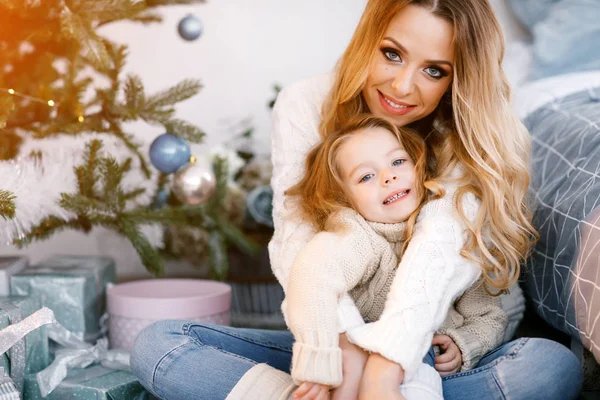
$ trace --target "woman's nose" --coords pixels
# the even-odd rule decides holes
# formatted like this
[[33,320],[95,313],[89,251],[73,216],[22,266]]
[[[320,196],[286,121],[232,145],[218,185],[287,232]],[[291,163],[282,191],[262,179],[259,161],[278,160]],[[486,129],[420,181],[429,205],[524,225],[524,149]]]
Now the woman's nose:
[[399,98],[405,97],[413,93],[415,84],[414,79],[415,79],[414,72],[405,67],[401,69],[395,77],[392,83],[393,95]]

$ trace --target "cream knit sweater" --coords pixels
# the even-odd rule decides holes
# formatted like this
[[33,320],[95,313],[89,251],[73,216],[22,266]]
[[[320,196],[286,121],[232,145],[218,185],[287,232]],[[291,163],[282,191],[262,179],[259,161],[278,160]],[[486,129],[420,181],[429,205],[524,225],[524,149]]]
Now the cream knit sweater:
[[317,233],[299,253],[292,267],[287,289],[287,322],[296,340],[293,347],[292,376],[297,383],[307,381],[339,386],[342,380],[341,350],[338,345],[339,323],[336,312],[339,300],[344,294],[350,292],[364,318],[368,320],[376,320],[384,309],[386,294],[389,290],[397,267],[402,245],[401,241],[405,224],[385,224],[368,222],[352,209],[346,209],[330,218],[331,225],[324,231]]
[[[338,382],[341,371],[337,334],[347,332],[348,337],[363,349],[378,352],[403,366],[408,379],[429,348],[433,333],[441,327],[447,314],[449,323],[438,332],[450,335],[460,348],[463,356],[463,369],[468,369],[477,364],[481,356],[498,345],[506,325],[506,315],[502,310],[498,299],[487,295],[478,284],[456,303],[456,308],[450,309],[455,299],[476,280],[480,273],[478,266],[473,265],[459,255],[464,241],[464,228],[454,207],[454,187],[450,182],[446,187],[446,195],[441,199],[429,202],[421,211],[411,240],[395,274],[385,308],[377,322],[365,324],[361,312],[373,321],[373,310],[364,309],[370,302],[363,296],[355,297],[362,309],[358,309],[353,298],[346,294],[340,298],[337,308],[337,316],[327,328],[301,333],[286,311],[288,301],[293,301],[289,292],[288,281],[297,255],[316,234],[312,226],[297,215],[299,207],[296,198],[284,198],[284,191],[298,182],[304,173],[305,155],[319,140],[318,128],[321,105],[331,85],[331,75],[296,83],[285,88],[279,95],[273,114],[272,149],[273,171],[272,185],[274,192],[273,209],[275,232],[269,246],[270,258],[273,271],[286,292],[286,299],[281,307],[289,327],[299,333],[296,337],[302,350],[317,347],[333,349],[327,359],[333,382]],[[474,216],[478,206],[474,198],[466,196],[463,207],[468,216]],[[317,377],[301,377],[299,372],[296,379],[323,382]],[[361,260],[361,265],[372,265],[370,260]],[[339,284],[345,285],[343,276]],[[298,266],[307,262],[299,260]],[[325,252],[318,257],[326,256],[329,252]],[[323,240],[327,242],[328,234]],[[358,281],[364,285],[368,282]]]

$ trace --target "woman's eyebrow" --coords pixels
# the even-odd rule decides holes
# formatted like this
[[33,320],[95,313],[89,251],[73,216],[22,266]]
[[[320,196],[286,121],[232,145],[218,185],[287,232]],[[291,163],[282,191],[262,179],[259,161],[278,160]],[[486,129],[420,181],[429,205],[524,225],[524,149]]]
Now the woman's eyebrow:
[[[409,54],[408,50],[397,41],[394,39],[390,37],[384,37],[384,40],[387,40],[391,42],[403,52],[407,54]],[[451,62],[446,60],[425,60],[426,63],[435,64],[444,64],[450,67],[450,68],[454,68]]]

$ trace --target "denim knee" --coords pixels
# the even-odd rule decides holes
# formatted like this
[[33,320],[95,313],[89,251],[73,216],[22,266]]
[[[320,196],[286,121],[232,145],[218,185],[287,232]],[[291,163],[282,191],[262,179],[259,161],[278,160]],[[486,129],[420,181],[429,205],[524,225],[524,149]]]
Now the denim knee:
[[[577,398],[581,389],[583,378],[582,368],[577,358],[568,348],[557,342],[540,338],[529,338],[521,349],[515,350],[513,354],[508,353],[507,358],[515,357],[515,361],[520,360],[512,366],[515,381],[512,388],[508,388],[507,392],[511,393],[511,389],[516,389],[521,386],[520,392],[530,392],[526,397],[513,396],[517,398],[538,399],[550,400],[555,399],[567,400]],[[504,365],[510,369],[511,361]],[[528,386],[527,390],[521,385]]]
[[176,321],[157,321],[143,329],[137,336],[132,349],[130,357],[130,364],[133,372],[138,378],[141,384],[152,392],[153,387],[154,375],[156,367],[165,356],[172,350],[173,346],[172,340],[168,340],[169,336],[179,333],[182,334],[181,324]]
[[550,362],[544,366],[549,377],[548,385],[550,390],[548,394],[550,399],[575,399],[579,397],[583,382],[583,370],[580,362],[573,352],[560,343],[545,339],[529,339],[531,340],[543,342],[543,346],[545,347],[545,351],[551,354]]

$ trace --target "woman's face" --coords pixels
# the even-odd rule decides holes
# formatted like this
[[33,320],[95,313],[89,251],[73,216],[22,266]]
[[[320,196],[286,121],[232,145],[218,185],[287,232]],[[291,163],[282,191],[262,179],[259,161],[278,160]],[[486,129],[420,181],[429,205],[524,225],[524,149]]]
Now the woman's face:
[[373,69],[368,77],[362,94],[371,112],[376,116],[387,118],[399,126],[403,126],[423,118],[433,112],[451,83],[453,74],[454,53],[452,44],[453,28],[449,23],[433,15],[423,8],[416,6],[407,6],[394,17],[386,31],[375,60]]

